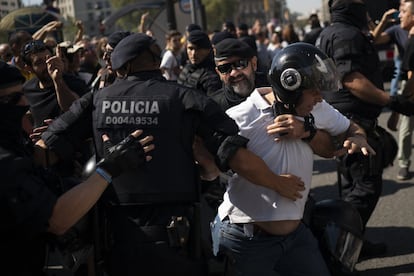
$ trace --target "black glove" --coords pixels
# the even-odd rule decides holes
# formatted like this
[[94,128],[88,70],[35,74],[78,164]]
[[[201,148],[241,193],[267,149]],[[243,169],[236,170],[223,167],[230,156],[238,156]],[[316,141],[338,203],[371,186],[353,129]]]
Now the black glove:
[[138,139],[130,135],[113,147],[111,141],[107,141],[104,143],[105,151],[105,156],[97,165],[98,168],[101,168],[108,173],[114,178],[120,175],[122,172],[134,170],[142,166],[146,162],[146,158],[144,150]]
[[410,116],[414,114],[414,102],[410,101],[407,96],[401,95],[397,95],[395,96],[390,96],[390,101],[389,105],[388,105],[390,109],[398,113],[400,113],[407,116]]

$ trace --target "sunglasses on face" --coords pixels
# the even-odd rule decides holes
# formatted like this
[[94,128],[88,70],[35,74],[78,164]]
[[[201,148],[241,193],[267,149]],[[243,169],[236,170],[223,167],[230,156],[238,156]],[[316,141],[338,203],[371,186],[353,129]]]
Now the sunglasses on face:
[[216,67],[218,71],[222,74],[229,74],[233,69],[237,70],[241,70],[246,68],[248,66],[249,62],[250,61],[246,59],[242,59],[232,63],[228,63],[219,65]]
[[42,51],[46,49],[46,46],[43,42],[39,40],[34,40],[29,42],[24,46],[23,51],[23,55],[25,56],[32,53],[36,53]]
[[0,96],[0,104],[4,104],[15,105],[19,102],[21,98],[24,94],[21,92],[15,92],[4,96]]

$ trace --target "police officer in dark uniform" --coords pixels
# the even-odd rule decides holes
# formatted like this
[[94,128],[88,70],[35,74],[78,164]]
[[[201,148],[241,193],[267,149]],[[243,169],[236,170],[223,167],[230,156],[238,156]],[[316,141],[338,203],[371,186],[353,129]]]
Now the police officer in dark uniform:
[[[42,136],[48,146],[64,155],[76,141],[93,127],[89,126],[79,126],[89,120],[92,111],[94,137],[99,137],[104,133],[108,134],[115,142],[131,129],[143,127],[144,133],[158,136],[152,161],[148,163],[144,171],[129,174],[120,178],[102,201],[102,209],[105,216],[106,243],[107,271],[112,275],[136,275],[140,273],[148,275],[160,275],[167,273],[178,275],[202,275],[207,272],[204,261],[200,256],[198,205],[199,193],[199,172],[194,161],[192,145],[195,133],[199,134],[210,151],[217,156],[218,164],[224,169],[231,167],[234,171],[244,174],[258,184],[274,189],[279,189],[278,178],[265,166],[263,161],[245,149],[246,139],[237,135],[238,129],[234,121],[227,117],[218,105],[198,90],[190,89],[175,83],[166,81],[159,70],[161,49],[150,36],[139,33],[124,38],[115,48],[111,57],[113,68],[120,78],[112,85],[102,90],[94,96],[92,109],[87,99],[83,98],[72,106],[71,112],[66,113],[54,122]],[[297,191],[302,189],[302,181],[293,181],[284,195],[293,199],[297,197]],[[105,151],[105,145],[96,138],[96,154],[101,157]],[[206,135],[197,131],[200,124],[213,130],[214,135]]]
[[215,70],[215,66],[213,56],[213,51],[211,43],[207,34],[200,30],[194,30],[189,33],[187,40],[186,49],[188,57],[188,62],[184,67],[179,76],[177,82],[185,86],[201,90],[208,95],[221,88],[221,82]]
[[[350,202],[358,209],[365,227],[377,203],[382,191],[382,178],[383,168],[393,161],[384,159],[391,153],[384,152],[384,131],[377,126],[377,119],[381,112],[383,107],[387,106],[400,113],[411,114],[414,109],[406,97],[402,96],[391,96],[383,90],[383,82],[380,69],[378,56],[370,39],[367,35],[367,10],[363,0],[330,0],[329,4],[332,24],[321,32],[317,46],[333,59],[341,75],[343,89],[334,93],[325,93],[324,98],[342,113],[364,128],[368,136],[368,142],[378,154],[366,157],[360,154],[356,154],[342,158],[339,167],[342,177],[342,195],[345,200]],[[365,241],[360,255],[364,257],[381,254],[387,250],[384,243],[373,243]],[[379,135],[380,130],[383,135]]]
[[[60,193],[59,184],[50,176],[44,167],[46,162],[46,152],[34,146],[24,133],[21,122],[29,107],[26,99],[22,93],[24,78],[16,67],[0,62],[0,73],[2,77],[0,81],[0,172],[2,176],[0,191],[0,214],[2,221],[0,228],[0,246],[1,254],[0,263],[2,275],[20,275],[24,276],[37,275],[44,275],[48,268],[48,258],[50,251],[46,254],[46,245],[54,239],[55,235],[63,235],[88,212],[111,182],[113,178],[118,177],[123,171],[132,170],[139,170],[145,160],[144,150],[147,152],[153,149],[153,145],[147,146],[143,150],[141,145],[153,140],[149,136],[139,142],[136,138],[141,132],[135,132],[120,144],[109,148],[110,153],[99,163],[95,172],[83,182],[66,192]],[[64,269],[70,272],[69,263],[55,263],[56,266],[64,266],[60,271],[57,267],[53,268],[53,273],[59,273]],[[49,162],[54,158],[51,152]]]

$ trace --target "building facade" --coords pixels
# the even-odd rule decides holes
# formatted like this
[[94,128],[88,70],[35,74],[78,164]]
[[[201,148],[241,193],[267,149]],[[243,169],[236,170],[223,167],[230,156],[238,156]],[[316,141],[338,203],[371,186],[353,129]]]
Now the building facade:
[[0,0],[0,19],[2,18],[12,11],[22,7],[20,0]]

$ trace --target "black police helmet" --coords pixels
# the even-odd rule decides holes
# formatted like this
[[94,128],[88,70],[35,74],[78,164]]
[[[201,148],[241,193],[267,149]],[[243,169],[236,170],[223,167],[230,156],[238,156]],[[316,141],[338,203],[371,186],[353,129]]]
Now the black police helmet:
[[318,201],[314,206],[312,211],[310,228],[320,242],[321,250],[330,269],[334,272],[352,272],[357,261],[362,247],[363,224],[358,211],[349,203],[342,200],[332,199]]
[[305,89],[317,89],[321,92],[332,91],[338,91],[340,87],[340,79],[333,61],[329,58],[320,50],[314,46],[308,43],[298,42],[289,45],[277,53],[273,59],[268,75],[268,79],[272,87],[275,94],[284,104],[295,105]]

